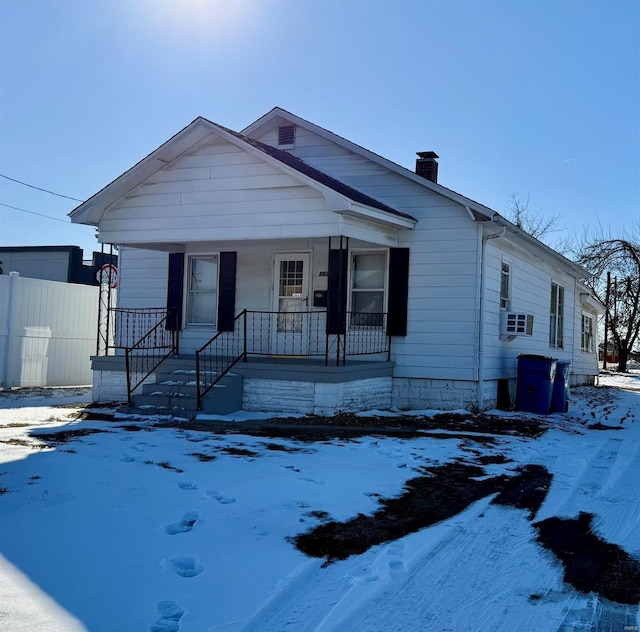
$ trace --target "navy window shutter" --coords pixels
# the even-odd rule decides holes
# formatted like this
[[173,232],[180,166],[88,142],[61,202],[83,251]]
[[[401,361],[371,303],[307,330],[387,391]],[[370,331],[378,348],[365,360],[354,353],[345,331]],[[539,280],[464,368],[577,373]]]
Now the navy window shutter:
[[217,327],[218,331],[233,331],[234,327],[235,308],[236,286],[237,252],[221,252],[219,256],[219,291],[218,302]]
[[348,252],[344,249],[329,251],[328,276],[327,317],[326,334],[344,334],[346,330],[347,277]]
[[167,299],[167,312],[169,316],[166,322],[166,329],[170,330],[179,331],[182,325],[183,297],[184,271],[184,253],[169,253],[168,276]]
[[407,336],[408,297],[409,283],[409,248],[391,248],[389,262],[389,281],[387,334],[391,336]]

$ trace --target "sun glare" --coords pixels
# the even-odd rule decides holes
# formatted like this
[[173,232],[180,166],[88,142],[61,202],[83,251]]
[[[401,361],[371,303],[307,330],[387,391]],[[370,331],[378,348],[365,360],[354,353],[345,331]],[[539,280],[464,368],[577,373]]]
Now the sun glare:
[[249,0],[159,0],[154,2],[143,2],[138,5],[144,13],[143,17],[148,26],[155,29],[165,37],[171,40],[177,40],[184,44],[198,45],[208,42],[224,40],[237,36],[240,30],[241,25],[248,15]]

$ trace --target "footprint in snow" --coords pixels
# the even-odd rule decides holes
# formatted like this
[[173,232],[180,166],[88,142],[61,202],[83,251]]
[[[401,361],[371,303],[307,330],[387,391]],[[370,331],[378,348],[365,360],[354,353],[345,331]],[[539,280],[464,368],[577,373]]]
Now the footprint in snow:
[[387,555],[391,557],[389,564],[390,573],[391,577],[397,578],[401,576],[405,573],[406,569],[403,559],[405,549],[405,545],[400,543],[395,543],[388,546],[387,551]]
[[158,621],[151,626],[150,632],[178,632],[179,628],[179,622],[185,612],[176,602],[170,601],[160,601],[157,606],[159,617]]
[[221,504],[230,504],[236,501],[236,497],[228,497],[216,491],[206,491],[206,495],[215,500]]
[[191,531],[193,527],[199,518],[199,514],[195,511],[185,513],[180,521],[166,526],[165,528],[165,532],[170,535],[175,535],[179,533],[185,533]]
[[364,565],[364,564],[355,568],[350,574],[354,581],[354,583],[363,584],[372,583],[378,581],[379,577],[377,573],[372,569],[370,565]]
[[308,477],[299,477],[299,480],[320,485],[325,485],[327,481],[315,479]]
[[204,568],[195,558],[183,556],[172,558],[169,561],[175,573],[182,577],[189,578],[195,577],[203,572]]
[[177,484],[180,489],[187,490],[196,490],[198,486],[195,482],[189,481],[182,481],[177,483]]

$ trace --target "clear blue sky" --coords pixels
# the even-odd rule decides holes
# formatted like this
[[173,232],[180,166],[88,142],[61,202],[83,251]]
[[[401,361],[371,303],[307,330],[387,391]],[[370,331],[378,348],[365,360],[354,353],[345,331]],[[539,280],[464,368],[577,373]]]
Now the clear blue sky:
[[[239,131],[277,104],[411,169],[416,151],[435,150],[440,156],[439,182],[503,213],[513,191],[530,198],[531,209],[560,215],[567,230],[598,222],[620,232],[640,218],[640,2],[636,0],[446,0],[0,0],[0,173],[77,198],[89,197],[199,115]],[[96,243],[93,230],[0,207],[0,245],[74,244],[90,250]],[[63,219],[76,203],[0,180],[0,202]]]

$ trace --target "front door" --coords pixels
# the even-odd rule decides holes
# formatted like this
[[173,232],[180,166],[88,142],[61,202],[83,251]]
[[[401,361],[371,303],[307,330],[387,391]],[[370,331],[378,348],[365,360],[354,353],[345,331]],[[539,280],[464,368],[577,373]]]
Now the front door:
[[278,313],[273,318],[272,345],[272,355],[281,356],[304,356],[307,352],[307,337],[309,301],[309,280],[310,254],[306,253],[275,254],[274,279],[274,311]]

